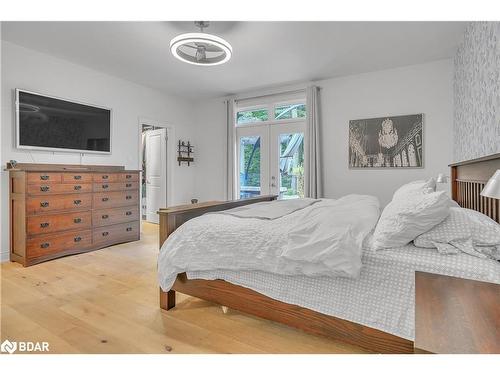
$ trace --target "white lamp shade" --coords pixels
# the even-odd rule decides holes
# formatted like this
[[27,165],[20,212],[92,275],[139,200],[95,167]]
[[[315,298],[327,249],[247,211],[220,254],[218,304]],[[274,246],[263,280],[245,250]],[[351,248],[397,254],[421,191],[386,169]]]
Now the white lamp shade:
[[442,173],[438,174],[436,181],[438,183],[444,183],[448,182],[448,177]]
[[494,175],[490,178],[484,188],[481,192],[480,195],[491,198],[500,199],[500,170],[497,170]]

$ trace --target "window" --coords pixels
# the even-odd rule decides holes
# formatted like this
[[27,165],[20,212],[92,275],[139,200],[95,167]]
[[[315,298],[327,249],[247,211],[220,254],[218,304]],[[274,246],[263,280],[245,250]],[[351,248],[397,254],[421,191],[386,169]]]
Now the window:
[[306,118],[306,105],[302,103],[296,104],[276,105],[274,114],[276,120],[289,119]]
[[237,116],[236,123],[238,124],[242,124],[267,121],[269,120],[268,108],[261,108],[259,109],[255,109],[239,111],[237,112]]

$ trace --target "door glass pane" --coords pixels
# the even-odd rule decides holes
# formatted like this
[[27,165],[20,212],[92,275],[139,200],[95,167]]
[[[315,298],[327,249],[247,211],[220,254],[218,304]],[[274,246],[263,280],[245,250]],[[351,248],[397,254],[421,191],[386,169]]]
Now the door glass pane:
[[305,104],[299,104],[293,104],[279,105],[275,107],[275,119],[278,120],[283,119],[306,118],[306,108]]
[[291,134],[280,134],[279,140],[280,144],[280,148],[279,169],[280,169],[279,184],[280,189],[279,193],[281,199],[291,199],[304,197],[304,133],[293,133]]
[[239,146],[240,153],[239,158],[240,168],[240,198],[245,198],[260,195],[261,191],[261,140],[259,136],[248,136],[240,138],[240,148]]
[[252,123],[257,122],[268,121],[269,117],[268,112],[269,111],[265,108],[261,109],[256,109],[244,111],[241,111],[237,112],[237,124],[241,124]]

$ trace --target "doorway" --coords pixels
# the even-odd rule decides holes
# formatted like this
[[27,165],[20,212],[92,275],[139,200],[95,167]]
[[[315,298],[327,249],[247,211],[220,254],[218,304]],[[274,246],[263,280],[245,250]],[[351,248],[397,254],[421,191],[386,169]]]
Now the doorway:
[[168,179],[167,175],[168,169],[168,128],[147,123],[141,123],[141,167],[142,171],[141,188],[141,216],[142,220],[152,223],[159,224],[159,218],[157,211],[161,208],[167,207],[168,199],[168,189],[167,185]]
[[237,168],[238,174],[237,189],[239,198],[246,198],[259,195],[274,194],[278,195],[280,199],[291,199],[304,197],[304,144],[305,122],[292,122],[267,125],[248,126],[237,128]]

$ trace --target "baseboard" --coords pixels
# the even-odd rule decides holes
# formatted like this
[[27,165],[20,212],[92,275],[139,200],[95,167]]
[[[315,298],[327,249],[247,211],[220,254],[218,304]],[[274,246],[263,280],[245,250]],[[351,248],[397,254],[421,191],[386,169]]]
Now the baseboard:
[[9,253],[8,251],[6,252],[0,252],[0,263],[4,262],[9,261]]

